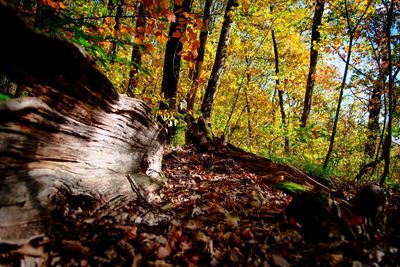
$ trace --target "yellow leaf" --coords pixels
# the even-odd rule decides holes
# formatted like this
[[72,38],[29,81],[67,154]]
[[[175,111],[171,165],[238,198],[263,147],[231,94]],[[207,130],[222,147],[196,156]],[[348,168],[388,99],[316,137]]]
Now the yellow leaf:
[[135,37],[133,41],[134,44],[142,44],[142,40],[140,38],[136,37]]

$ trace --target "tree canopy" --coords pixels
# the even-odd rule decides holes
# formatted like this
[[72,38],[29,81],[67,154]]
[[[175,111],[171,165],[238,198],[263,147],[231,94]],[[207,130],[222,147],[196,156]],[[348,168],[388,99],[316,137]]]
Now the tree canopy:
[[[47,35],[66,39],[83,47],[98,63],[119,92],[142,99],[150,105],[170,132],[173,145],[182,145],[188,141],[184,133],[193,121],[203,117],[209,122],[209,134],[255,153],[282,162],[290,163],[312,174],[323,177],[345,177],[349,179],[368,177],[381,178],[381,182],[399,183],[399,157],[398,74],[400,69],[399,54],[399,4],[396,0],[266,1],[190,1],[118,0],[68,1],[43,0],[37,1],[20,0],[14,2],[15,7],[28,24]],[[30,94],[19,87],[9,86],[12,77],[3,76],[2,81],[2,97]]]

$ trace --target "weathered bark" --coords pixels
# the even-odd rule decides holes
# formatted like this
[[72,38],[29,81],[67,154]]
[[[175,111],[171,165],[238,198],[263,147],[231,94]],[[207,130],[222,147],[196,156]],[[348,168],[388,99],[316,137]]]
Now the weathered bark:
[[[280,87],[279,72],[279,56],[277,43],[274,30],[271,30],[272,39],[273,43],[274,56],[275,60],[275,73],[277,77],[276,78],[276,89],[278,92],[279,103],[281,116],[282,124],[286,132],[287,125],[286,118],[286,114],[284,108],[283,95],[283,91]],[[285,135],[284,140],[284,149],[285,153],[289,153],[289,140]],[[272,6],[271,8],[271,13],[272,11]]]
[[218,45],[217,49],[214,63],[211,74],[205,93],[201,108],[202,115],[205,121],[209,122],[211,117],[211,112],[216,93],[223,73],[226,57],[227,48],[229,43],[232,24],[233,24],[232,13],[234,9],[238,4],[236,0],[228,0],[224,17],[224,21],[222,27]]
[[191,79],[192,81],[191,87],[188,93],[186,98],[187,106],[187,110],[189,111],[193,110],[195,99],[198,89],[199,85],[199,81],[201,74],[205,53],[205,48],[209,32],[209,27],[211,16],[211,10],[212,0],[206,0],[205,3],[203,17],[202,22],[203,20],[203,26],[199,36],[200,44],[197,50],[198,54],[194,71],[193,71]]
[[190,12],[192,0],[184,0],[181,6],[176,3],[179,1],[175,1],[174,10],[175,15],[176,13],[176,22],[171,23],[169,31],[169,40],[167,41],[166,48],[164,63],[163,77],[162,81],[161,92],[165,100],[160,102],[160,109],[164,109],[174,110],[176,103],[176,96],[178,84],[180,73],[180,63],[181,57],[180,52],[182,51],[183,45],[180,41],[180,36],[177,32],[181,34],[185,32],[187,23],[183,13],[186,12],[186,13]]
[[[0,2],[0,34],[14,37],[0,44],[0,71],[18,83],[31,87],[35,97],[29,97],[0,102],[0,206],[0,242],[23,242],[34,236],[49,233],[53,220],[63,220],[63,217],[53,217],[52,212],[57,208],[86,210],[89,216],[103,216],[109,214],[117,208],[135,199],[137,195],[132,191],[130,182],[127,177],[131,177],[144,194],[156,189],[165,180],[161,174],[162,146],[162,139],[160,135],[160,126],[153,117],[150,108],[142,101],[118,95],[109,81],[94,65],[80,49],[70,43],[36,34],[14,15],[13,11]],[[24,49],[27,43],[34,53]]]
[[309,72],[308,74],[304,101],[304,105],[303,112],[301,118],[301,127],[305,127],[311,110],[312,98],[315,80],[315,76],[317,63],[318,59],[318,50],[315,49],[315,44],[320,41],[320,33],[318,28],[321,26],[324,9],[325,0],[316,0],[316,5],[313,20],[312,30],[311,37],[310,62]]
[[[141,64],[142,56],[139,46],[140,45],[134,44],[133,45],[132,53],[131,57],[132,65],[129,73],[129,77],[127,95],[133,97],[135,97],[138,84],[138,80],[139,68]],[[136,37],[140,39],[144,39],[144,35],[145,35],[144,29],[146,21],[145,18],[145,8],[143,4],[139,2],[138,11],[138,16],[136,22],[136,31],[137,35]]]

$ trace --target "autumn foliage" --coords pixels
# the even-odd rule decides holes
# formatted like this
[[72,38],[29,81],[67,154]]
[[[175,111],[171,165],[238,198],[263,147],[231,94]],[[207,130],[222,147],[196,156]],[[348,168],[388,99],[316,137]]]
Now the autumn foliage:
[[[211,127],[213,135],[245,149],[281,162],[291,163],[309,173],[325,178],[338,176],[353,179],[366,166],[361,176],[380,177],[385,162],[390,161],[385,176],[395,183],[399,180],[398,109],[399,36],[399,1],[334,0],[330,1],[244,1],[234,1],[235,8],[228,12],[233,22],[221,79],[212,106]],[[35,4],[29,1],[20,1],[16,7],[20,15],[40,31],[69,40],[82,46],[100,65],[119,91],[144,100],[151,105],[165,124],[176,128],[175,145],[185,144],[184,133],[189,126],[188,114],[195,120],[203,115],[200,110],[215,60],[218,41],[222,30],[227,1],[209,1],[211,12],[205,13],[206,1],[190,1],[191,11],[173,8],[184,4],[184,0],[127,0],[65,1],[41,0]],[[159,110],[160,104],[170,102],[161,93],[167,42],[172,38],[177,38],[182,46],[179,56],[180,72],[173,74],[179,79],[171,108]],[[308,113],[303,111],[306,86],[313,81],[313,90],[307,100]],[[310,49],[319,56],[314,70],[310,71]],[[326,156],[333,129],[337,133],[327,162]],[[313,22],[316,13],[324,2],[321,22]],[[343,103],[337,108],[341,84],[343,88]],[[169,37],[170,23],[176,24],[176,31]],[[206,41],[202,48],[200,35],[206,32]],[[346,78],[342,75],[347,61],[349,70]],[[300,119],[309,113],[307,123]],[[199,52],[201,56],[200,73],[198,62]],[[187,100],[190,100],[189,109],[185,109]],[[336,113],[337,126],[333,127]]]

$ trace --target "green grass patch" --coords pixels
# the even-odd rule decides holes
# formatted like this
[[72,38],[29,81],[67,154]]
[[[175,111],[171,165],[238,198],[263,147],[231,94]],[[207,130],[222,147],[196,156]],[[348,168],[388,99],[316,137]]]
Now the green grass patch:
[[285,191],[291,193],[295,193],[293,194],[310,191],[310,188],[304,185],[298,184],[294,182],[283,182],[275,185],[275,188],[279,190]]

